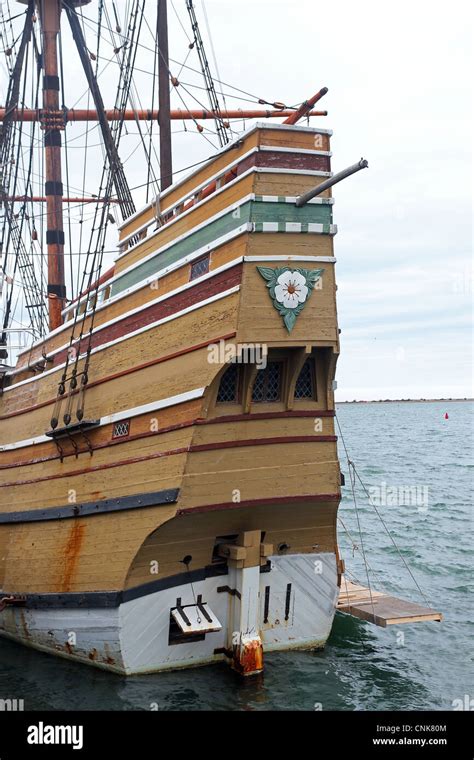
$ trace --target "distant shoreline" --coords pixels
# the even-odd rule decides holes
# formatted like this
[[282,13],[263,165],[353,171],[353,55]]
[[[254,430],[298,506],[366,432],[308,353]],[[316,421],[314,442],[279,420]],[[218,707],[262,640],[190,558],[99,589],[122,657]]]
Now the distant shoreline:
[[431,403],[442,402],[446,403],[455,402],[472,402],[474,399],[470,398],[438,398],[434,399],[391,399],[369,400],[338,401],[336,401],[336,404],[369,404],[392,403]]

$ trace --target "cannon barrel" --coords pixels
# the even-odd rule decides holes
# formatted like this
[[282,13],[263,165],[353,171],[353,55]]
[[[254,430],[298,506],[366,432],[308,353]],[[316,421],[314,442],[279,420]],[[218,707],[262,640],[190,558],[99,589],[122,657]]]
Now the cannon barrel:
[[330,178],[308,191],[302,195],[297,197],[295,204],[298,208],[304,205],[309,201],[327,189],[349,176],[365,168],[368,168],[368,161],[362,158],[361,157],[360,161],[341,171],[335,174]]

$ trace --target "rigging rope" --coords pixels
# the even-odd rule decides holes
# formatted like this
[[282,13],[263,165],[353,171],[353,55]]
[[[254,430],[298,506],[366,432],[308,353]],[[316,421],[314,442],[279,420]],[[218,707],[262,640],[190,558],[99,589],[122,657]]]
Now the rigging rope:
[[[116,189],[122,215],[128,218],[135,210],[118,152],[118,147],[122,133],[123,121],[118,119],[111,128],[105,116],[102,98],[87,53],[87,47],[75,9],[65,4],[73,34],[83,66],[97,109],[106,151],[106,155],[99,192],[99,197],[105,200],[99,212],[99,204],[96,204],[86,260],[79,292],[85,294],[85,301],[78,304],[75,310],[68,349],[51,420],[52,430],[58,427],[61,407],[65,403],[63,419],[66,428],[72,421],[74,402],[77,421],[81,422],[84,417],[84,399],[87,386],[95,317],[98,300],[98,294],[108,223],[111,217],[109,202],[112,196],[112,186]],[[115,106],[119,110],[124,110],[131,95],[130,91],[137,48],[135,36],[140,34],[145,0],[135,0],[128,16],[128,45],[124,47],[120,59],[120,76]],[[112,35],[107,11],[105,17]],[[119,26],[118,17],[114,6],[117,27]],[[83,367],[79,369],[79,363],[83,359]]]
[[[252,102],[263,103],[273,105],[273,101],[262,98],[243,89],[237,87],[214,76],[214,81],[226,87],[229,87],[237,92],[247,96],[252,99]],[[184,65],[182,62],[170,57],[170,62],[178,66],[181,66],[194,73],[202,75],[202,71],[188,65]],[[154,49],[149,47],[141,42],[137,42],[138,47],[149,52],[154,52]],[[81,13],[82,17],[92,25],[97,26],[97,22],[83,13]],[[298,103],[293,106],[288,106],[288,108],[296,108],[302,103]],[[145,17],[144,21],[150,30],[150,28]],[[150,31],[152,38],[155,39],[154,34]],[[126,39],[123,35],[122,39]]]
[[[37,336],[44,334],[46,323],[46,308],[41,288],[37,280],[33,262],[24,244],[22,236],[26,213],[26,201],[18,214],[14,214],[14,202],[8,199],[16,196],[20,170],[23,163],[22,143],[23,125],[21,121],[17,123],[12,122],[10,115],[20,102],[22,112],[25,106],[28,66],[27,49],[32,37],[33,27],[34,1],[30,0],[25,17],[25,22],[21,37],[21,41],[10,78],[6,103],[6,114],[0,129],[0,165],[2,173],[0,191],[0,197],[4,210],[4,220],[0,245],[0,254],[3,258],[2,268],[6,272],[11,243],[15,255],[9,291],[7,296],[3,322],[4,330],[0,339],[0,344],[6,345],[6,330],[12,317],[12,306],[15,289],[15,273],[20,270],[26,306],[32,328]],[[26,182],[27,190],[31,180],[33,149],[30,145],[28,174]],[[22,97],[20,101],[20,82],[23,71]],[[39,76],[35,95],[38,96]],[[21,216],[20,224],[16,221]]]
[[222,147],[230,141],[228,133],[228,123],[224,121],[221,115],[221,110],[214,83],[207,58],[194,7],[192,0],[186,0],[186,6],[190,17],[191,25],[194,37],[194,42],[201,66],[203,78],[207,89],[211,110],[213,111],[217,134],[220,146]]
[[[159,49],[158,44],[158,29],[156,33],[155,48],[153,59],[152,99],[151,106],[151,110],[154,110],[156,91],[156,86],[158,70],[158,53]],[[151,158],[152,144],[153,126],[154,122],[152,121],[150,126],[149,133],[148,160],[146,194],[146,201],[148,204],[149,196],[149,191],[151,167]],[[158,194],[159,188],[157,184],[157,192],[154,194]],[[157,28],[158,26],[158,16],[157,18]],[[158,160],[158,166],[160,165]]]
[[356,477],[362,487],[364,492],[367,497],[369,505],[372,506],[397,552],[397,553],[427,606],[431,606],[405,559],[401,553],[399,548],[389,529],[372,500],[369,493],[358,472],[354,463],[349,457],[348,451],[345,442],[339,420],[336,413],[335,418],[345,453],[351,480],[351,488],[355,505],[361,543],[362,555],[366,566],[368,579],[370,596],[373,609],[373,602],[368,573],[368,564],[366,558],[361,535],[359,517],[355,496],[355,489]]
[[121,131],[122,120],[117,120],[114,134],[105,115],[103,100],[87,52],[87,47],[76,10],[65,2],[64,4],[85,74],[88,81],[97,111],[108,159],[110,171],[112,175],[117,195],[121,202],[120,206],[123,218],[130,216],[135,212],[135,207],[120,160],[117,149]]
[[[214,65],[218,80],[220,80],[220,74],[219,70],[213,41],[207,12],[206,7],[204,0],[201,0],[201,3],[207,31],[208,37],[209,38]],[[222,83],[220,83],[220,93],[223,100],[224,107],[227,108],[225,96],[223,89]]]

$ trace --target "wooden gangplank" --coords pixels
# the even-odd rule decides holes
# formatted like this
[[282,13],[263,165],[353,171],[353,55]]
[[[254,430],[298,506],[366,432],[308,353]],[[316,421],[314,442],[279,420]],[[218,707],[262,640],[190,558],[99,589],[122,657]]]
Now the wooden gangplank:
[[409,623],[435,621],[439,623],[442,619],[442,614],[430,608],[373,590],[348,580],[343,575],[337,605],[337,610],[382,627],[390,625]]

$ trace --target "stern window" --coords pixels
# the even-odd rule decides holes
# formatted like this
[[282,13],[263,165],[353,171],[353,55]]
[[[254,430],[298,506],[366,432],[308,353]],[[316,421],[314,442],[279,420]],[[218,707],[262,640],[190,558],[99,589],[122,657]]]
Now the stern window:
[[217,403],[234,403],[238,402],[239,381],[240,369],[239,365],[235,364],[231,364],[226,370],[222,376],[220,382],[217,398]]
[[303,365],[297,380],[295,388],[295,399],[315,399],[315,390],[316,384],[315,384],[314,361],[311,359],[307,359]]
[[255,380],[252,393],[252,401],[257,402],[272,402],[280,400],[281,390],[282,370],[283,362],[269,362],[265,368],[258,371]]
[[199,259],[191,264],[190,273],[190,280],[193,280],[209,272],[209,255]]

